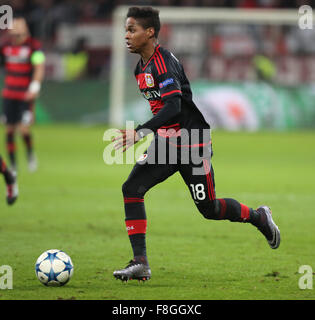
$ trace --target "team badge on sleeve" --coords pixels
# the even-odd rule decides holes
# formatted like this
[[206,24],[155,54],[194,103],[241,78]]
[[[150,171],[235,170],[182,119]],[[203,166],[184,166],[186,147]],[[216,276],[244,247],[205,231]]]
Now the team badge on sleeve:
[[159,88],[162,89],[164,87],[169,86],[167,85],[172,84],[174,83],[174,79],[172,78],[168,78],[170,79],[167,79],[159,84]]
[[152,75],[153,74],[146,73],[145,75],[145,79],[147,86],[151,88],[152,87],[154,87],[154,79]]

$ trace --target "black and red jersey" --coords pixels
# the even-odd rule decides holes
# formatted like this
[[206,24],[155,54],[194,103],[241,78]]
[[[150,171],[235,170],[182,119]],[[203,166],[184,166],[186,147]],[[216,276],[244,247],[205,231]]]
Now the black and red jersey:
[[135,76],[140,90],[145,99],[149,102],[153,115],[156,115],[164,106],[167,99],[177,96],[181,97],[181,112],[158,129],[157,132],[160,136],[165,136],[166,131],[173,128],[180,135],[180,128],[193,129],[198,129],[209,128],[208,124],[201,113],[196,106],[192,99],[192,93],[189,82],[185,74],[183,67],[176,57],[172,53],[158,45],[148,62],[144,65],[141,58],[135,69]]
[[4,60],[5,75],[4,84],[2,95],[4,98],[18,100],[24,100],[25,93],[27,90],[32,79],[33,67],[31,61],[31,57],[34,51],[41,50],[41,46],[40,42],[33,38],[29,37],[23,44],[19,45],[15,45],[8,41],[2,45],[1,50],[2,59]]

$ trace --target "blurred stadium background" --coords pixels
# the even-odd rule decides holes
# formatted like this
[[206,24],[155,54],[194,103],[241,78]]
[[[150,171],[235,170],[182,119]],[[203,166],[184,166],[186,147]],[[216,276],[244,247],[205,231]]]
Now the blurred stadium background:
[[[28,174],[23,160],[19,172],[20,197],[15,206],[9,208],[4,201],[0,201],[1,224],[0,241],[0,264],[12,265],[14,273],[14,290],[1,290],[0,299],[284,299],[314,299],[314,290],[299,290],[299,266],[307,264],[314,268],[314,170],[315,86],[315,30],[299,30],[297,23],[299,6],[308,4],[315,8],[315,1],[234,0],[175,0],[141,1],[75,0],[13,0],[0,2],[12,6],[14,12],[24,14],[28,19],[33,36],[41,40],[46,56],[46,76],[36,107],[35,146],[40,166],[37,174]],[[186,12],[187,20],[164,21],[159,40],[182,61],[193,88],[194,99],[211,113],[214,131],[216,186],[218,196],[230,196],[251,206],[267,203],[272,208],[284,239],[280,248],[274,253],[251,226],[205,221],[198,213],[180,176],[175,175],[149,192],[146,205],[150,226],[148,246],[154,276],[149,284],[121,286],[112,276],[112,271],[126,263],[131,252],[125,229],[121,187],[133,165],[105,165],[102,157],[105,143],[102,139],[105,129],[112,125],[110,107],[118,108],[113,102],[118,96],[123,108],[116,122],[126,119],[140,122],[150,117],[150,109],[136,87],[133,71],[138,56],[127,54],[124,44],[122,23],[115,29],[118,6],[130,6],[135,4],[160,6],[162,23],[165,11],[175,6],[177,12]],[[48,289],[39,283],[34,274],[34,263],[43,250],[60,248],[70,255],[75,265],[74,279],[65,287]],[[199,8],[202,16],[209,12],[238,16],[238,21],[203,20],[188,22]],[[272,21],[253,21],[254,13],[266,12]],[[4,125],[0,125],[0,153],[5,155]],[[113,90],[113,78],[119,74],[122,88]],[[114,43],[119,43],[121,59],[113,54]],[[0,69],[0,90],[3,83],[3,69]],[[1,31],[0,42],[5,39],[5,32]],[[114,60],[119,63],[113,71]]]
[[[189,24],[183,22],[174,24],[169,21],[164,23],[160,35],[160,43],[168,48],[182,61],[195,93],[195,100],[209,109],[212,114],[214,128],[255,130],[263,128],[280,129],[315,127],[315,30],[300,30],[297,24],[290,24],[281,23],[281,14],[278,23],[234,23],[204,22]],[[111,62],[113,38],[113,13],[119,5],[147,5],[183,8],[188,7],[222,9],[229,11],[245,9],[258,10],[270,9],[293,13],[298,17],[297,8],[305,4],[314,5],[314,1],[244,0],[157,0],[153,1],[65,0],[13,0],[0,2],[0,4],[10,4],[14,12],[25,15],[28,19],[33,36],[41,40],[46,56],[46,78],[40,97],[37,102],[37,123],[62,122],[70,122],[90,124],[109,123]],[[132,73],[137,57],[128,55],[128,64],[125,70],[124,81],[128,82],[124,96],[125,100],[123,117],[140,122],[149,117],[149,108],[144,107],[145,101],[138,95]],[[6,35],[2,31],[2,41]]]

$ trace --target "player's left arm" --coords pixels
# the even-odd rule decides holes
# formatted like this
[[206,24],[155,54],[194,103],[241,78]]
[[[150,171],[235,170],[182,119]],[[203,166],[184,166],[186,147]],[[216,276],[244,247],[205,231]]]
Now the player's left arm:
[[37,98],[39,94],[41,89],[41,85],[44,78],[45,70],[45,56],[42,50],[38,49],[37,49],[32,52],[31,59],[31,63],[33,67],[33,72],[32,79],[25,96],[25,100],[27,101],[31,101]]
[[173,56],[168,59],[164,59],[161,55],[159,59],[160,63],[157,67],[157,74],[155,74],[155,78],[159,86],[160,90],[161,98],[164,103],[164,107],[155,115],[150,120],[143,124],[138,126],[135,130],[119,130],[120,135],[112,140],[115,142],[115,149],[123,148],[123,151],[127,150],[132,145],[144,137],[150,132],[155,132],[162,126],[171,120],[181,112],[181,99],[182,93],[181,89],[180,74],[181,70],[177,59]]

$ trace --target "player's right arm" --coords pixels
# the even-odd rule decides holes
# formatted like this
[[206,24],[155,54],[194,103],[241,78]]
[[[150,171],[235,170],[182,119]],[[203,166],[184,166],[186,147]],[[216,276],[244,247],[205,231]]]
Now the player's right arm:
[[166,99],[164,107],[155,115],[148,121],[142,125],[139,125],[136,129],[137,134],[142,138],[146,135],[146,133],[151,131],[155,133],[158,129],[171,120],[181,112],[181,99],[179,96],[175,96],[167,99]]

